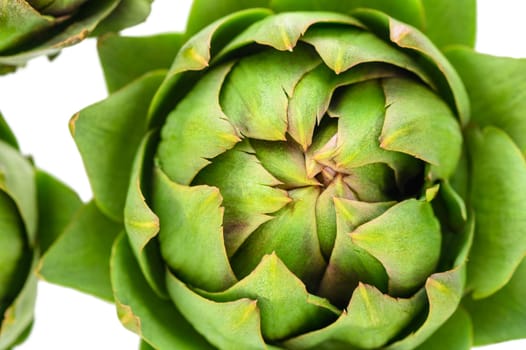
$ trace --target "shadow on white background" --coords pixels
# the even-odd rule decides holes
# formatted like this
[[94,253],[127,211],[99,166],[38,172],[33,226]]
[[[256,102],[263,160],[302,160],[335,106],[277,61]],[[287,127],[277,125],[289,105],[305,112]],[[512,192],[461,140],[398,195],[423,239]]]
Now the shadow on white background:
[[[69,134],[68,125],[69,118],[78,110],[105,97],[106,91],[96,52],[94,40],[87,40],[79,45],[67,49],[53,62],[40,58],[30,62],[28,66],[14,74],[0,78],[0,109],[17,136],[23,152],[32,155],[38,167],[50,172],[74,188],[86,202],[92,196],[79,155]],[[61,349],[89,350],[124,349],[138,349],[138,337],[124,329],[119,322],[113,305],[75,291],[41,282],[39,286],[35,323],[32,334],[26,342],[17,349],[24,350]],[[479,26],[477,47],[479,51],[503,56],[526,57],[526,25],[523,17],[526,12],[526,2],[522,0],[479,0]],[[186,17],[191,1],[155,0],[152,14],[146,23],[127,30],[127,35],[143,35],[169,31],[183,31]],[[513,350],[526,349],[526,339],[480,348],[480,350]]]

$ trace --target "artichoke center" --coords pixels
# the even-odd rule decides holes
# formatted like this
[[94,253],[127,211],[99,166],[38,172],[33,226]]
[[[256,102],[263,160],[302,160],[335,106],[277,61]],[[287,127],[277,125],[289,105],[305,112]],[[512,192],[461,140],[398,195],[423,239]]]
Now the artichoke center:
[[335,177],[340,174],[335,170],[329,166],[326,166],[322,168],[322,169],[315,177],[320,183],[324,188],[326,188],[332,183],[335,178]]

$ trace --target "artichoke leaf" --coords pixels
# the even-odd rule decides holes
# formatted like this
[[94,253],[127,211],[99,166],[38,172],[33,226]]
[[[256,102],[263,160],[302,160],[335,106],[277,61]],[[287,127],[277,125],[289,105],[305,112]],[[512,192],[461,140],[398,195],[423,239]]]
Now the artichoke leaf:
[[383,92],[378,81],[369,81],[346,87],[334,102],[330,108],[330,115],[338,118],[337,151],[333,156],[338,168],[344,168],[348,169],[372,163],[384,161],[388,159],[397,157],[397,153],[386,151],[381,149],[378,140],[383,122],[385,111],[385,101]]
[[[76,17],[73,21],[69,22],[65,28],[38,45],[26,51],[11,53],[4,55],[0,55],[0,64],[15,65],[22,65],[28,60],[35,57],[44,55],[51,56],[58,53],[62,48],[73,45],[85,39],[89,34],[93,32],[97,25],[113,11],[118,5],[121,0],[107,0],[105,1],[90,1],[92,4],[83,11],[81,16]],[[17,0],[14,2],[22,2],[21,0]]]
[[331,106],[329,112],[331,116],[338,118],[338,133],[336,151],[332,156],[337,166],[352,174],[355,168],[374,163],[385,163],[394,170],[397,180],[401,183],[405,179],[410,177],[418,167],[415,160],[408,155],[399,152],[395,152],[381,148],[379,140],[384,122],[386,102],[381,85],[376,81],[370,81],[352,85],[343,89],[342,93]]
[[[184,317],[197,331],[205,336],[209,342],[221,349],[231,349],[264,350],[268,349],[261,333],[260,311],[256,300],[244,298],[228,302],[216,302],[201,296],[168,272],[166,282],[169,293],[173,301]],[[183,334],[182,339],[187,338]]]
[[460,123],[464,126],[468,124],[470,116],[470,103],[465,86],[452,65],[427,37],[417,29],[377,11],[368,9],[359,9],[352,12],[352,15],[356,17],[369,27],[370,30],[386,40],[390,40],[394,44],[403,49],[407,49],[411,53],[415,53],[423,58],[419,62],[429,68],[439,92],[455,111],[458,116]]
[[210,24],[205,28],[187,40],[180,49],[175,58],[159,94],[158,99],[165,98],[164,94],[168,91],[176,79],[178,74],[188,71],[197,71],[202,70],[208,67],[212,56],[212,52],[216,52],[223,48],[225,37],[230,41],[232,35],[248,27],[253,23],[271,15],[271,11],[263,9],[248,9],[250,10],[241,11],[222,18]]
[[316,231],[315,205],[320,192],[317,187],[309,186],[288,191],[292,202],[286,205],[279,211],[273,214],[272,219],[263,224],[251,234],[231,259],[233,269],[240,278],[248,275],[260,262],[263,256],[275,252],[290,270],[303,281],[310,291],[316,286],[320,279],[326,264],[322,256]]
[[391,207],[397,203],[395,201],[370,203],[356,200],[351,200],[343,198],[335,198],[334,200],[338,221],[338,231],[341,235],[343,237],[354,231],[358,227],[372,220],[381,215]]
[[462,45],[474,47],[476,34],[476,0],[457,0],[453,2],[448,0],[420,0],[422,5],[423,21],[422,31],[431,39],[438,48],[443,49],[451,45]]
[[454,172],[461,154],[462,138],[460,127],[455,117],[445,102],[432,92],[420,84],[407,79],[395,78],[383,79],[382,84],[385,94],[387,109],[380,139],[380,147],[388,150],[402,152],[423,160],[431,165],[431,174],[432,178],[448,179]]
[[26,257],[31,256],[31,251],[28,245],[27,238],[23,223],[17,208],[12,198],[4,191],[0,191],[0,247],[2,247],[2,254],[0,254],[0,314],[1,316],[9,304],[15,297],[21,288],[26,278],[28,265]]
[[140,144],[137,152],[132,169],[130,183],[124,209],[124,223],[125,231],[132,249],[143,274],[153,290],[162,298],[166,298],[167,296],[164,279],[165,279],[164,272],[165,267],[159,249],[158,241],[156,238],[159,231],[159,218],[152,210],[147,202],[146,196],[150,194],[151,186],[148,186],[151,180],[150,170],[153,165],[153,155],[156,144],[158,138],[158,134],[154,132],[148,132]]
[[316,348],[320,345],[333,342],[363,349],[377,349],[385,345],[401,331],[410,324],[413,319],[424,309],[426,301],[424,292],[420,291],[410,298],[394,298],[381,292],[374,287],[366,284],[360,283],[354,290],[346,311],[336,321],[325,328],[301,335],[286,341],[285,344],[292,349],[307,349]]
[[218,187],[223,199],[224,214],[223,221],[226,249],[230,258],[248,237],[262,224],[272,218],[270,214],[278,211],[291,201],[286,191],[275,187],[282,184],[261,165],[249,143],[247,140],[238,143],[235,147],[215,158],[210,165],[203,169],[194,180],[193,185],[206,185]]
[[473,338],[472,322],[469,314],[460,306],[451,317],[429,338],[426,341],[416,348],[416,350],[440,350],[444,349],[465,350],[470,350],[472,346]]
[[[14,300],[2,316],[0,327],[0,349],[9,349],[26,336],[28,331],[32,324],[37,290],[37,277],[34,273],[29,273],[22,288]],[[34,254],[29,271],[34,271],[38,262],[37,254]]]
[[288,101],[287,122],[288,126],[287,131],[291,138],[297,142],[305,151],[311,145],[315,127],[321,120],[328,108],[334,88],[332,82],[334,73],[323,64],[319,65],[303,76],[296,85],[293,92]]
[[139,349],[140,350],[156,350],[155,348],[151,346],[148,342],[142,339],[140,342]]
[[161,138],[157,151],[157,157],[163,171],[174,181],[183,185],[189,184],[200,170],[210,163],[210,160],[232,148],[240,139],[234,126],[228,121],[219,104],[219,93],[225,78],[233,65],[225,64],[214,69],[201,79],[168,116],[161,132]]
[[469,94],[473,110],[472,115],[473,122],[481,127],[490,126],[495,126],[506,132],[518,146],[524,156],[526,153],[526,119],[525,115],[526,105],[526,58],[518,59],[506,57],[496,57],[475,52],[467,48],[456,47],[447,50],[446,55],[455,67],[462,78]]
[[71,189],[52,176],[42,171],[37,171],[36,178],[37,183],[38,213],[39,220],[38,225],[38,241],[41,254],[45,253],[55,240],[60,236],[67,226],[73,216],[82,205],[82,203],[78,195]]
[[278,12],[308,11],[326,11],[344,13],[348,11],[350,7],[349,1],[330,0],[326,1],[314,0],[270,0],[270,5],[272,9]]
[[127,241],[125,234],[121,233],[117,238],[112,249],[110,265],[112,286],[119,318],[126,327],[137,333],[147,342],[157,349],[169,349],[174,348],[188,350],[197,350],[214,349],[201,335],[197,333],[170,301],[161,299],[157,295],[149,286],[148,282],[144,279],[133,252]]
[[418,329],[402,339],[395,342],[384,348],[387,350],[412,350],[421,344],[442,326],[454,313],[457,309],[463,294],[465,279],[465,265],[461,264],[450,270],[443,272],[435,273],[428,277],[425,283],[425,290],[429,307],[426,319]]
[[356,198],[365,202],[384,202],[399,197],[395,174],[393,170],[385,164],[379,163],[372,163],[356,168],[351,169],[350,174],[344,177],[343,179],[355,195]]
[[209,293],[202,291],[197,291],[202,295],[217,302],[224,302],[240,300],[246,298],[257,301],[257,306],[261,316],[261,332],[266,340],[274,342],[321,327],[333,321],[341,312],[333,306],[326,300],[308,293],[302,281],[290,271],[274,252],[263,257],[258,265],[249,275],[225,291],[218,293]]
[[320,183],[314,178],[308,176],[307,173],[304,154],[299,146],[294,141],[290,140],[284,141],[272,141],[250,140],[250,144],[254,148],[256,156],[263,166],[277,179],[282,182],[288,187],[294,188],[307,186],[311,185],[316,186]]
[[436,268],[440,256],[441,240],[440,225],[434,214],[429,202],[410,199],[394,205],[381,215],[357,227],[350,235],[352,242],[369,253],[381,262],[385,269],[389,278],[388,287],[391,295],[405,295],[415,291]]
[[306,168],[308,176],[314,177],[323,170],[323,166],[328,166],[335,169],[335,166],[332,161],[332,157],[335,151],[338,126],[338,121],[334,118],[324,118],[319,126],[313,136],[312,143],[305,153]]
[[48,15],[58,17],[62,15],[66,15],[79,8],[83,3],[87,2],[87,0],[30,0],[29,2],[42,13]]
[[351,190],[344,182],[342,176],[337,176],[328,186],[324,188],[317,200],[316,205],[316,225],[318,237],[320,244],[320,248],[326,261],[328,261],[331,255],[336,237],[337,229],[337,223],[335,207],[335,202],[336,198],[355,198],[355,194]]
[[150,13],[151,7],[153,0],[120,0],[118,6],[106,17],[99,23],[91,35],[94,36],[98,36],[104,33],[112,32],[116,33],[124,29],[143,22],[147,18]]
[[343,29],[339,26],[331,27],[330,26],[313,28],[304,35],[301,40],[310,44],[314,47],[325,63],[329,67],[337,74],[344,72],[360,64],[367,62],[384,62],[404,69],[414,73],[432,87],[433,83],[427,72],[413,59],[402,51],[395,48],[374,34],[362,28],[350,27]]
[[270,141],[286,141],[288,97],[292,95],[294,87],[303,75],[319,64],[319,59],[314,52],[303,46],[299,46],[292,52],[267,50],[239,60],[230,73],[221,91],[220,103],[229,121],[233,123],[243,136]]
[[88,107],[77,114],[71,119],[70,129],[82,157],[97,204],[104,213],[117,222],[123,222],[123,213],[130,176],[135,154],[146,131],[146,123],[147,109],[153,95],[164,77],[164,72],[152,72],[147,74],[113,94],[105,100]]
[[246,9],[255,8],[267,8],[268,6],[269,0],[226,0],[211,3],[206,0],[193,0],[187,24],[186,32],[189,34],[193,34],[199,31],[211,23],[222,17],[224,17],[232,13]]
[[[173,182],[157,167],[154,176],[154,186],[153,207],[163,225],[161,227],[159,234],[160,245],[164,259],[170,268],[183,280],[193,286],[211,291],[217,291],[226,289],[237,281],[228,261],[223,235],[222,221],[223,217],[222,198],[218,188],[203,185],[190,187]],[[194,269],[198,263],[201,269]]]
[[522,190],[526,181],[526,161],[520,150],[506,133],[497,128],[489,126],[481,130],[474,128],[468,131],[468,150],[471,162],[471,191],[469,201],[475,215],[475,237],[467,266],[468,270],[468,289],[472,290],[474,299],[487,297],[506,285],[511,278],[515,270],[526,254],[526,223],[526,192]]
[[[466,264],[473,243],[475,230],[475,214],[471,211],[462,226],[452,228],[445,225],[442,228],[442,251],[437,271],[443,271],[459,265]],[[436,210],[436,206],[432,209]]]
[[294,11],[330,11],[342,13],[349,13],[351,10],[359,8],[372,8],[386,13],[400,20],[420,28],[423,24],[421,0],[399,0],[395,2],[388,0],[347,0],[343,1],[339,0],[270,0],[270,7],[279,12]]
[[328,265],[321,281],[318,293],[332,301],[339,306],[343,306],[347,304],[354,290],[360,282],[374,286],[380,290],[387,291],[388,278],[385,269],[380,262],[366,251],[353,243],[349,234],[359,226],[379,216],[396,203],[390,202],[369,203],[335,197],[334,202],[334,208],[336,219],[336,235],[333,248]]
[[441,184],[439,190],[439,196],[443,199],[446,204],[448,215],[448,220],[453,223],[454,226],[458,227],[464,224],[468,218],[468,214],[466,204],[464,200],[457,191],[456,191],[448,180],[441,181]]
[[[192,37],[181,47],[172,64],[165,79],[153,98],[149,111],[148,116],[151,125],[157,125],[176,106],[177,102],[188,89],[188,82],[185,78],[189,71],[198,71],[206,69],[209,65],[211,54],[219,50],[237,33],[247,27],[251,24],[267,16],[271,15],[271,11],[264,9],[250,9],[227,16],[209,25],[199,33]],[[192,77],[188,80],[192,81]],[[180,88],[183,92],[179,91]]]
[[[8,50],[21,44],[28,39],[30,33],[42,31],[49,29],[55,24],[55,19],[50,16],[43,16],[24,0],[14,0],[12,1],[4,1],[2,4],[2,10],[0,13],[0,52]],[[2,62],[2,57],[0,53],[0,64],[7,62]]]
[[218,54],[217,60],[244,46],[255,43],[272,47],[277,50],[282,51],[293,51],[298,41],[309,29],[313,24],[328,23],[342,24],[359,27],[363,27],[361,23],[351,17],[339,13],[323,12],[292,12],[270,16],[259,21],[250,26],[233,40]]
[[27,0],[26,3],[30,4],[34,9],[38,11],[41,11],[46,8],[45,7],[50,5],[51,3],[55,1],[56,0]]
[[461,233],[458,238],[457,248],[459,252],[456,254],[456,258],[453,262],[452,266],[460,266],[461,264],[465,264],[468,260],[475,234],[475,221],[474,214],[475,213],[471,212],[468,217],[467,221]]
[[5,120],[0,110],[0,140],[6,143],[16,150],[19,150],[19,147],[18,142],[14,134]]
[[15,149],[10,145],[0,140],[0,189],[10,196],[14,202],[21,216],[25,230],[26,237],[31,247],[35,245],[37,237],[38,211],[35,199],[37,194],[35,172],[33,167],[29,160],[25,158]]
[[289,97],[288,114],[288,132],[290,136],[306,150],[311,146],[315,127],[321,123],[322,119],[327,112],[331,113],[329,106],[334,93],[337,88],[379,78],[401,75],[401,70],[391,65],[382,63],[364,63],[338,75],[324,64],[319,65],[311,71],[305,74],[297,84],[294,89],[293,95]]
[[[118,90],[147,73],[154,70],[169,69],[175,56],[183,42],[183,34],[175,33],[160,34],[144,37],[131,37],[121,36],[115,33],[108,33],[98,39],[97,46],[98,53],[109,94]],[[131,57],[141,57],[141,59],[128,59]]]
[[524,297],[525,293],[526,279],[526,259],[523,259],[509,282],[497,292],[489,297],[484,299],[475,300],[470,296],[466,296],[462,303],[469,312],[473,323],[474,339],[474,344],[478,346],[511,340],[525,338],[526,336],[526,301]]
[[122,229],[120,225],[110,220],[97,208],[96,204],[92,201],[82,207],[73,217],[71,223],[47,251],[41,259],[38,269],[39,276],[47,281],[76,289],[109,301],[113,301],[113,295],[111,290],[109,270],[109,261],[112,245],[115,238]]

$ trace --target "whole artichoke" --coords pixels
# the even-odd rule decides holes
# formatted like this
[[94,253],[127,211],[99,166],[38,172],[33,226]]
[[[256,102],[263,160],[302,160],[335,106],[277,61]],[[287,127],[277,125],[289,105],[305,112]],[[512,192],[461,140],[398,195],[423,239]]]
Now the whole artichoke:
[[[48,279],[115,301],[122,324],[142,336],[144,348],[169,349],[468,349],[473,345],[526,337],[526,305],[524,300],[526,237],[525,95],[526,61],[482,55],[472,52],[474,2],[421,1],[275,1],[218,2],[194,1],[186,34],[145,38],[103,37],[98,46],[111,96],[73,116],[71,130],[83,158],[95,198],[45,257],[41,273]],[[66,259],[77,274],[66,273],[59,263]],[[70,256],[64,242],[83,249]],[[447,17],[445,11],[454,11],[457,17]]]
[[90,35],[98,35],[104,32],[117,31],[141,22],[145,19],[149,12],[152,0],[23,0],[9,0],[0,2],[0,74],[15,70],[17,66],[23,65],[30,59],[40,55],[54,56],[63,48],[77,43]]
[[77,196],[68,188],[44,172],[35,169],[31,161],[20,154],[16,140],[0,113],[0,349],[8,349],[24,340],[29,333],[33,320],[33,310],[36,296],[37,278],[33,272],[37,265],[40,254],[48,248],[69,221],[72,214],[81,204]]

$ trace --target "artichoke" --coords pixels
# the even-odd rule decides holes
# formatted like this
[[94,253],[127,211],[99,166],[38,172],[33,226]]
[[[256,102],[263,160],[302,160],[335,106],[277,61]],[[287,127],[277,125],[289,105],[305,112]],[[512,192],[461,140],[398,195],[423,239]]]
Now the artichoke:
[[68,0],[64,1],[46,0],[10,0],[1,2],[0,7],[0,74],[15,70],[17,66],[23,65],[30,59],[41,55],[54,56],[63,48],[77,43],[90,35],[98,35],[104,32],[117,31],[141,22],[145,19],[149,12],[152,0]]
[[75,114],[70,125],[95,195],[45,256],[40,271],[46,279],[115,301],[121,323],[141,336],[143,349],[462,349],[526,336],[526,305],[523,297],[526,274],[526,191],[526,138],[526,60],[487,56],[474,52],[474,1],[416,1],[289,1],[194,1],[186,33],[137,38],[108,35],[99,40],[99,53],[111,96]]
[[33,320],[33,310],[36,296],[37,278],[34,273],[40,254],[48,248],[69,221],[72,214],[81,204],[79,198],[68,188],[49,175],[39,170],[35,169],[31,161],[20,154],[16,140],[0,113],[0,349],[8,349],[24,340],[29,333]]

